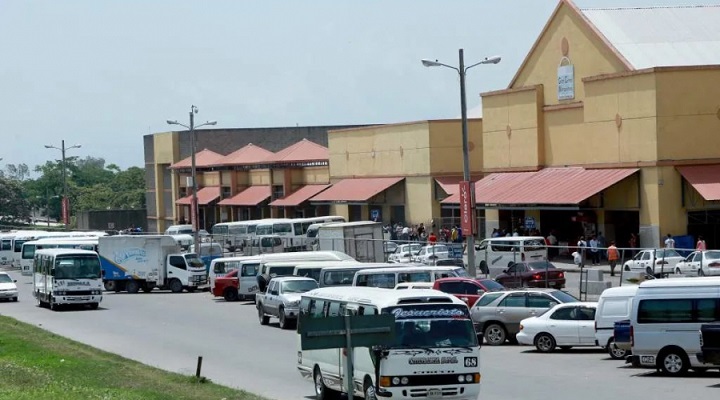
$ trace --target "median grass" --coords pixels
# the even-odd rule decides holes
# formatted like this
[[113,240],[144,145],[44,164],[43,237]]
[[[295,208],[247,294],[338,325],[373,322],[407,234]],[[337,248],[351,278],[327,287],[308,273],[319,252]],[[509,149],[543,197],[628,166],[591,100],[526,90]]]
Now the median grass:
[[212,383],[208,380],[164,371],[78,343],[8,317],[0,316],[0,399],[22,400],[27,399],[71,400],[88,399],[159,400],[163,399],[242,400],[265,400],[258,396]]

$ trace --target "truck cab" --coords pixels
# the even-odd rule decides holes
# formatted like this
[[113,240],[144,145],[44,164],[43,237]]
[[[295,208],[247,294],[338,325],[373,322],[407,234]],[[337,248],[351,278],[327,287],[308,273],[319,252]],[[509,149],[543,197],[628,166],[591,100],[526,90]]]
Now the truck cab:
[[318,288],[318,283],[313,278],[284,276],[271,279],[265,292],[256,296],[256,304],[260,323],[264,325],[268,324],[270,317],[277,317],[279,320],[279,325],[281,329],[288,329],[294,327],[298,317],[301,298],[302,293]]

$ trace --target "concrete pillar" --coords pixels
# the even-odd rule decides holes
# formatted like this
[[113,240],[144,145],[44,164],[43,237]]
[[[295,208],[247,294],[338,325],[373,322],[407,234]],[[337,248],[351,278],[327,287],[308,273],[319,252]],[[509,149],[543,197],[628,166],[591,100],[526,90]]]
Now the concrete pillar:
[[495,209],[485,209],[485,237],[491,237],[492,235],[493,229],[499,229],[499,210]]

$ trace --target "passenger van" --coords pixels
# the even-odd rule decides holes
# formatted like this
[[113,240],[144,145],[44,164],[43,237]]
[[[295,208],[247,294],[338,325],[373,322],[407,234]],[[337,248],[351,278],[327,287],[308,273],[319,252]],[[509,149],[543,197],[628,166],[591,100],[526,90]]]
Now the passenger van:
[[326,261],[306,262],[298,263],[293,271],[292,275],[302,277],[309,277],[319,282],[321,273],[322,270],[327,267],[338,266],[346,266],[350,264],[355,265],[366,265],[353,260],[349,260],[345,261]]
[[270,253],[281,253],[285,251],[285,246],[280,236],[276,235],[265,235],[261,236],[256,236],[245,240],[243,247],[243,255],[256,255]]
[[21,247],[21,255],[20,266],[22,275],[29,276],[33,273],[32,268],[34,257],[36,250],[58,248],[75,249],[79,249],[98,252],[98,237],[60,237],[58,238],[48,238],[40,239],[24,242]]
[[704,278],[675,278],[651,280],[640,283],[632,303],[631,322],[631,346],[633,364],[657,369],[667,376],[681,376],[691,368],[698,372],[717,367],[710,364],[702,364],[696,356],[701,352],[699,337],[699,331],[702,324],[720,321],[720,277],[706,277]]
[[12,264],[13,252],[13,248],[12,241],[13,243],[14,234],[0,234],[0,265]]
[[221,223],[215,224],[212,228],[212,235],[215,240],[223,244],[231,252],[243,247],[246,239],[248,239],[254,235],[257,225],[263,220],[248,220],[246,221],[241,221]]
[[[517,262],[526,262],[547,260],[547,249],[544,237],[537,236],[525,237],[521,236],[519,237],[498,237],[485,239],[475,246],[475,265],[478,271],[489,275],[490,278],[494,278],[512,265]],[[467,266],[467,247],[463,255],[463,263]]]
[[358,271],[353,280],[353,286],[361,286],[394,289],[398,284],[408,282],[433,282],[437,279],[451,277],[464,277],[468,276],[466,271],[462,268],[458,267],[416,266],[398,266],[394,263],[392,267],[384,268],[376,268]]
[[597,310],[595,314],[595,344],[607,350],[610,356],[614,359],[624,359],[628,355],[628,351],[618,348],[614,344],[614,326],[615,322],[629,319],[632,308],[632,302],[638,290],[638,285],[626,285],[605,289],[602,293],[598,301]]
[[320,272],[318,283],[320,287],[351,286],[353,285],[354,277],[358,271],[379,268],[397,267],[408,266],[413,266],[409,264],[369,263],[363,263],[358,262],[354,263],[349,263],[341,265],[324,267]]

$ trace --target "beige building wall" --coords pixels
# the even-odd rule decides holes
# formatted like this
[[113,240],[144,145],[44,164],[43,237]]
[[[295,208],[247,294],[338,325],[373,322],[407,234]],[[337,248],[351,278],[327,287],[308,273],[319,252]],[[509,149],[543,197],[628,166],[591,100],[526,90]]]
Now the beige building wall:
[[328,167],[309,167],[301,169],[301,180],[305,185],[312,184],[328,184],[330,181],[330,173]]
[[[430,172],[433,176],[452,175],[462,174],[463,164],[462,124],[460,119],[454,120],[445,120],[429,121],[429,154]],[[470,166],[470,171],[476,173],[481,172],[483,165],[483,128],[482,119],[468,119],[468,142]]]
[[270,170],[264,169],[260,170],[250,170],[248,174],[249,176],[248,182],[248,186],[269,185],[271,184],[270,175]]
[[[177,133],[174,132],[158,133],[153,136],[153,142],[154,160],[153,171],[156,191],[155,204],[157,223],[157,231],[162,232],[175,221],[177,211],[174,204],[177,199],[176,197],[178,181],[176,174],[172,173],[171,184],[169,188],[164,187],[164,183],[163,174],[165,169],[177,159],[179,152],[179,145]],[[167,196],[170,196],[170,200],[173,205],[171,213],[164,207]]]

